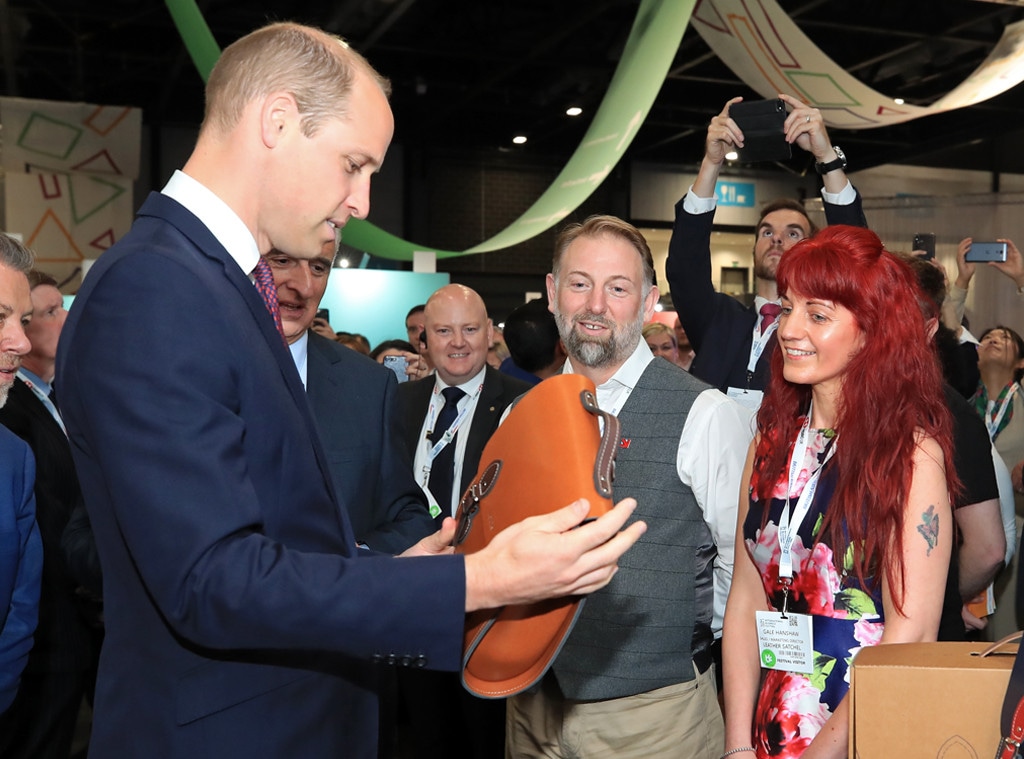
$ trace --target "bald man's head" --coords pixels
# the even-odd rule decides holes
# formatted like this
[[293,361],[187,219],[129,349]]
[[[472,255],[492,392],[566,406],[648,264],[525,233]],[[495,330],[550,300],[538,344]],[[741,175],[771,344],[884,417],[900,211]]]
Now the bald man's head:
[[452,284],[439,289],[428,300],[424,311],[428,354],[440,377],[449,385],[460,385],[470,380],[483,369],[486,362],[488,350],[493,338],[493,328],[482,299],[475,291],[462,285]]

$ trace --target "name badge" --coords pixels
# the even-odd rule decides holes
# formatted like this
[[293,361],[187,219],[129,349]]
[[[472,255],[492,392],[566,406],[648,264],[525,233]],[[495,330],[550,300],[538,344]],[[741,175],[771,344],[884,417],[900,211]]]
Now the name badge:
[[727,395],[735,400],[743,406],[756,412],[760,407],[763,397],[763,391],[751,389],[736,388],[731,386],[727,388]]
[[814,662],[812,625],[810,615],[790,613],[783,617],[782,612],[757,611],[756,616],[758,644],[761,667],[768,669],[776,669],[812,675]]

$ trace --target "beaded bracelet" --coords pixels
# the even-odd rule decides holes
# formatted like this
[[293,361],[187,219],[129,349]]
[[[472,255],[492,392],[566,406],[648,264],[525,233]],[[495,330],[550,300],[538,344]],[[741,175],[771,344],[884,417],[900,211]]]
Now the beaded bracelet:
[[752,747],[747,747],[735,748],[727,751],[721,755],[720,759],[724,759],[729,756],[737,753],[746,752],[752,752],[756,753],[756,748]]

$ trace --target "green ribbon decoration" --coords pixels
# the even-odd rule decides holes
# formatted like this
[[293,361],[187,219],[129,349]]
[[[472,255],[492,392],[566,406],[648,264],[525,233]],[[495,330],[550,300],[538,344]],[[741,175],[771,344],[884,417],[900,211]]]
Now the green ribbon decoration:
[[[342,231],[345,244],[384,258],[411,262],[414,251],[434,252],[439,259],[505,249],[538,235],[564,219],[591,195],[623,156],[650,110],[670,67],[692,13],[696,0],[642,0],[620,61],[605,96],[579,146],[552,184],[531,207],[509,226],[489,239],[461,252],[441,250],[403,240],[364,220],[351,219]],[[205,82],[220,51],[194,0],[164,0],[198,70]]]

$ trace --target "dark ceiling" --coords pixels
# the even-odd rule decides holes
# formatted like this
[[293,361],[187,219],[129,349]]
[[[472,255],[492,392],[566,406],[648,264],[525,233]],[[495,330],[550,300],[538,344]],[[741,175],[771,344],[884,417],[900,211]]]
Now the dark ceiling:
[[[312,23],[350,39],[394,84],[393,103],[397,121],[396,140],[413,149],[434,148],[487,153],[515,151],[563,160],[575,149],[611,78],[640,0],[340,0],[330,3],[301,0],[200,0],[199,5],[221,47],[269,20],[289,19]],[[0,0],[0,95],[141,106],[147,125],[197,124],[202,114],[202,84],[163,3],[158,0]],[[872,88],[925,106],[955,87],[986,57],[1007,24],[1024,18],[1024,8],[978,0],[862,0],[858,2],[781,0],[781,6],[825,53]],[[1024,152],[1017,147],[1024,130],[1024,88],[1019,87],[974,107],[885,128],[831,133],[850,157],[853,170],[892,162],[1024,173]],[[711,51],[694,29],[688,29],[657,101],[629,152],[632,159],[678,164],[699,161],[707,122],[730,96],[756,97]],[[515,130],[529,135],[527,146],[513,148],[510,141]],[[585,115],[574,120],[563,114],[569,105],[582,105]],[[796,158],[788,170],[807,169]]]

